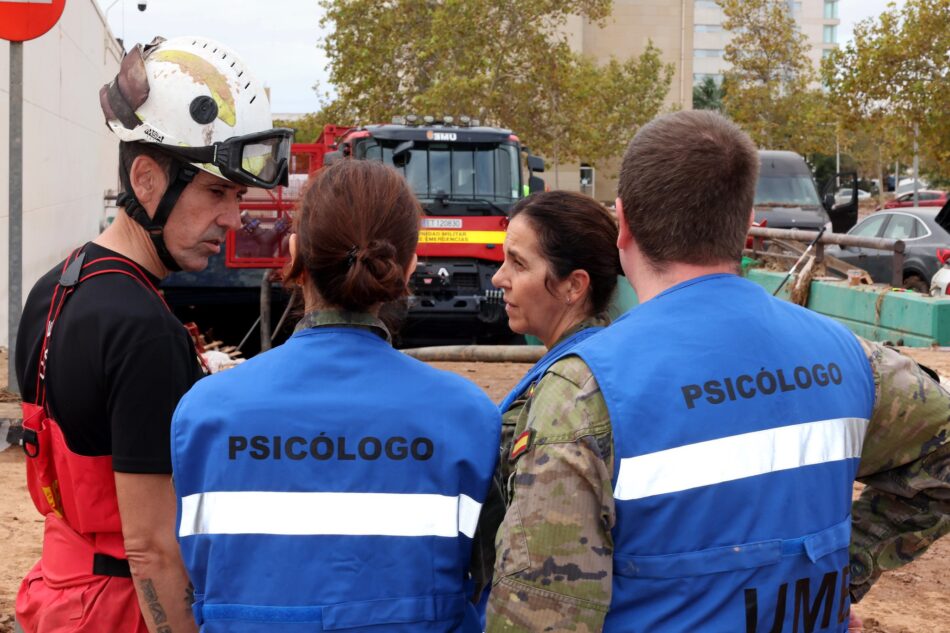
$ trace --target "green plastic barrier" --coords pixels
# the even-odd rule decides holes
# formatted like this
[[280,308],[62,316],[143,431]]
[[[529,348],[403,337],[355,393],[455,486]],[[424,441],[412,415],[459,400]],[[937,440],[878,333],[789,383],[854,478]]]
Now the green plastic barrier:
[[[823,281],[813,280],[809,291],[808,308],[839,321],[858,335],[870,340],[913,347],[950,346],[950,299],[933,297],[912,292],[896,290],[882,284],[850,286],[844,281]],[[745,277],[773,293],[786,274],[751,268],[745,271]],[[791,277],[777,296],[787,300],[795,279]]]
[[638,305],[638,299],[634,290],[625,276],[618,276],[618,282],[608,308],[608,314],[612,320],[615,320],[631,308]]
[[[880,284],[872,285],[849,286],[845,281],[824,281],[812,280],[809,295],[808,308],[840,322],[856,334],[870,340],[912,347],[950,346],[950,298],[936,298],[907,291],[899,291]],[[608,309],[611,318],[615,319],[638,303],[637,296],[625,277],[619,276],[617,288]],[[742,274],[772,294],[786,275],[781,272],[767,271],[755,268],[755,260],[743,259]],[[793,275],[783,287],[778,296],[788,301],[795,279]],[[527,336],[527,344],[542,344],[536,337]]]

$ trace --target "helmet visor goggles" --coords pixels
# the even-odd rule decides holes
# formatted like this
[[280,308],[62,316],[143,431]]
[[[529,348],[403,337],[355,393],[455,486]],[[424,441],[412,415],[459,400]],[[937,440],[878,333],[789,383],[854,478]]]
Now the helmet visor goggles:
[[207,147],[193,148],[159,144],[162,149],[173,155],[194,163],[205,163],[213,165],[221,172],[222,176],[234,182],[248,186],[269,189],[288,184],[288,166],[294,131],[288,128],[276,128],[271,130],[230,138]]

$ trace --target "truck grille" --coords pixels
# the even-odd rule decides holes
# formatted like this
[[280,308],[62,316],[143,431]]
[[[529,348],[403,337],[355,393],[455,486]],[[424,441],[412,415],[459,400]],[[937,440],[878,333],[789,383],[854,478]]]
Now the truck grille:
[[479,287],[478,273],[455,273],[452,277],[453,285],[460,291],[478,291]]

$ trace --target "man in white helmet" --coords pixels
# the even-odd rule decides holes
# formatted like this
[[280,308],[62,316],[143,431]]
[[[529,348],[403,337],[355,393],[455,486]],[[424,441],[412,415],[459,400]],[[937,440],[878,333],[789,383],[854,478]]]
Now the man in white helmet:
[[248,187],[272,188],[286,182],[291,130],[273,129],[267,94],[230,49],[204,38],[190,37],[139,44],[124,57],[118,76],[99,92],[108,127],[120,138],[120,175],[123,191],[117,203],[125,209],[102,235],[77,249],[36,283],[27,300],[17,342],[16,370],[23,389],[27,480],[35,505],[46,518],[42,558],[23,581],[16,602],[17,621],[26,633],[68,632],[176,632],[197,630],[191,611],[191,587],[180,558],[174,532],[176,505],[170,474],[169,425],[176,402],[203,373],[191,340],[155,287],[170,271],[200,271],[223,246],[227,230],[241,227],[239,203]]

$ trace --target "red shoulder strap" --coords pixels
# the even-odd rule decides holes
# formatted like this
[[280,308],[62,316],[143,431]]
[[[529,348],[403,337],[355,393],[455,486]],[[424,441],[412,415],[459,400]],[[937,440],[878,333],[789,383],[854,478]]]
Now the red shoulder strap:
[[[104,274],[123,274],[134,279],[151,291],[160,299],[165,307],[170,310],[162,295],[146,273],[132,260],[122,257],[108,256],[95,259],[87,263],[82,266],[83,273],[79,279],[79,283],[96,276]],[[132,271],[120,268],[106,268],[97,270],[90,272],[85,272],[90,268],[103,262],[118,262],[126,265],[132,269]]]
[[[67,299],[82,282],[97,276],[107,274],[122,274],[134,279],[144,287],[152,291],[160,300],[167,310],[171,310],[161,293],[141,267],[128,258],[117,256],[99,257],[88,262],[78,261],[84,256],[82,247],[73,251],[64,263],[59,282],[54,288],[44,332],[37,372],[36,399],[39,406],[46,408],[45,374],[49,343],[54,325],[60,314]],[[80,266],[75,279],[64,280],[71,266]],[[105,262],[116,262],[124,265],[129,268],[113,267],[101,268],[97,266]],[[203,357],[198,354],[198,360],[206,367]],[[94,267],[98,269],[89,270]]]
[[[61,311],[67,295],[71,292],[71,289],[65,288],[58,282],[53,291],[44,329],[44,335],[37,366],[36,392],[36,404],[45,408],[46,403],[45,380],[46,363],[49,340],[53,324]],[[70,265],[80,256],[82,249],[81,247],[74,250],[65,260],[61,271],[60,280],[64,276]]]

